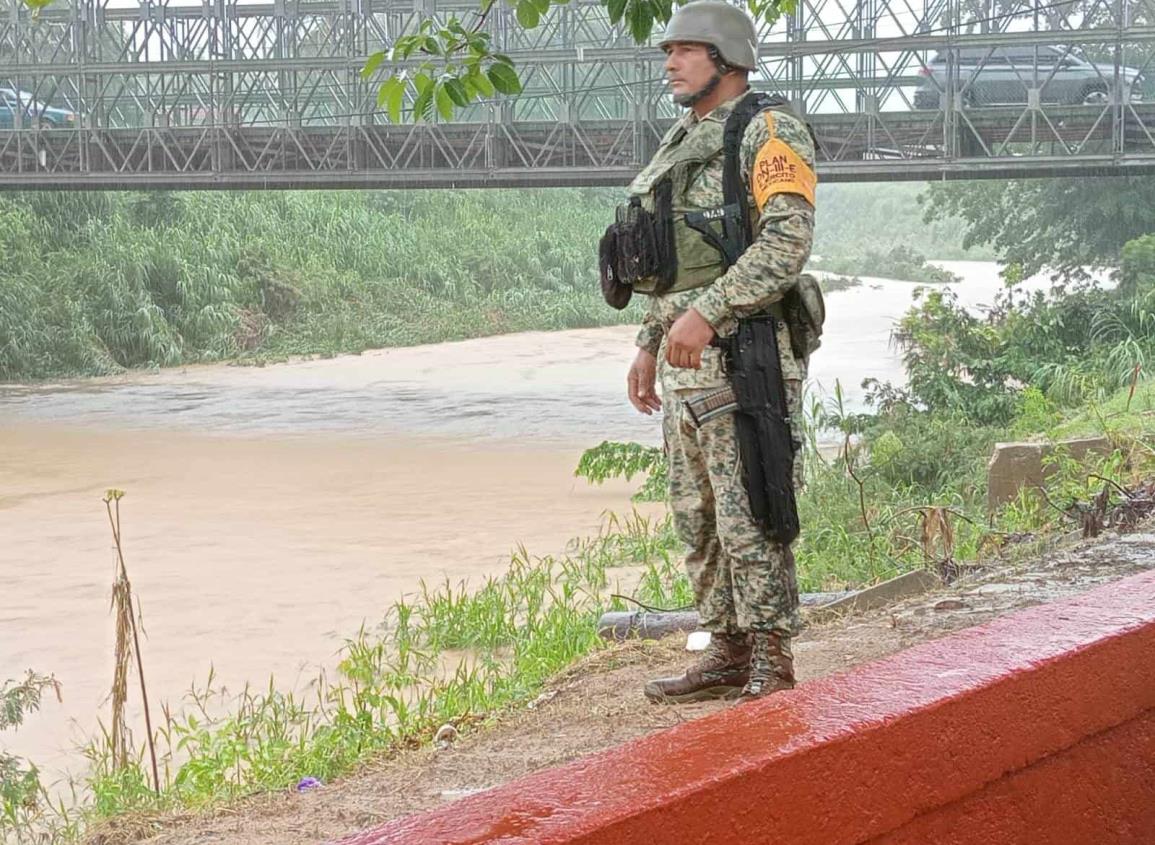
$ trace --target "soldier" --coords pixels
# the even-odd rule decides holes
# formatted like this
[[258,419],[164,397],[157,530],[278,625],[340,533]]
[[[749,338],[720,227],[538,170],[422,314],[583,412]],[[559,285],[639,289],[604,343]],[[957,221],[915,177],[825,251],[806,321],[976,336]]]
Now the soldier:
[[[647,682],[644,695],[654,702],[682,702],[718,698],[751,700],[795,685],[790,640],[798,625],[798,589],[790,543],[777,542],[753,516],[741,466],[733,405],[729,413],[706,414],[687,405],[717,393],[729,383],[715,339],[734,335],[740,318],[773,313],[776,322],[778,354],[790,415],[794,485],[801,481],[800,401],[809,349],[792,344],[781,302],[795,285],[811,249],[814,212],[814,142],[807,126],[778,101],[753,116],[741,136],[740,161],[749,233],[745,250],[728,262],[700,226],[687,225],[694,211],[706,211],[705,219],[716,219],[723,202],[723,130],[728,117],[748,93],[747,75],[756,67],[756,30],[747,14],[721,0],[696,0],[676,10],[660,43],[673,99],[688,112],[666,135],[652,161],[630,184],[634,216],[653,214],[655,254],[676,254],[676,267],[657,267],[653,284],[633,283],[631,288],[651,295],[637,342],[639,349],[628,375],[628,399],[642,414],[662,410],[673,516],[678,535],[687,547],[685,563],[703,628],[712,632],[711,645],[701,660],[681,675]],[[603,253],[603,286],[610,301],[614,282],[608,290]],[[664,404],[654,389],[660,375]]]

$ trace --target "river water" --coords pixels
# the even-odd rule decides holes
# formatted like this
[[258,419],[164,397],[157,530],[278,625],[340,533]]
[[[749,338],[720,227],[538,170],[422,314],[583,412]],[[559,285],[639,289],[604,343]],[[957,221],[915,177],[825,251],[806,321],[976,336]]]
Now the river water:
[[[391,602],[427,582],[500,573],[519,542],[533,554],[556,554],[573,537],[595,533],[606,510],[628,511],[630,484],[588,485],[571,474],[582,450],[605,439],[660,442],[660,420],[637,415],[624,399],[624,373],[633,354],[632,327],[514,335],[263,367],[202,366],[34,387],[0,386],[0,680],[32,667],[63,682],[64,703],[50,702],[3,745],[53,772],[80,767],[74,745],[95,730],[111,678],[113,626],[107,607],[114,573],[110,531],[101,499],[108,488],[124,489],[122,513],[127,565],[142,607],[147,638],[143,646],[151,698],[176,702],[192,681],[203,681],[210,669],[231,689],[274,675],[283,686],[313,677],[362,622],[376,623]],[[852,407],[860,407],[862,378],[901,381],[901,365],[888,340],[894,320],[909,307],[913,284],[868,278],[863,286],[829,295],[826,336],[812,363],[812,388],[827,394],[839,379]],[[990,303],[999,287],[996,265],[986,262],[940,262],[965,278],[957,293],[970,307]]]

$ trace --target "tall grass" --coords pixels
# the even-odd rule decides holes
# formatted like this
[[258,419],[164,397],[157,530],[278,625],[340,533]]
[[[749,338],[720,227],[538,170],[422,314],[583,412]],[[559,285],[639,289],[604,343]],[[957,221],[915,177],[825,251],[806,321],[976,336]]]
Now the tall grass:
[[345,352],[530,329],[560,329],[636,320],[637,313],[608,310],[597,291],[594,245],[612,210],[613,193],[591,189],[521,192],[123,194],[106,196],[18,194],[0,198],[0,381],[104,373],[127,367],[160,366],[233,357]]

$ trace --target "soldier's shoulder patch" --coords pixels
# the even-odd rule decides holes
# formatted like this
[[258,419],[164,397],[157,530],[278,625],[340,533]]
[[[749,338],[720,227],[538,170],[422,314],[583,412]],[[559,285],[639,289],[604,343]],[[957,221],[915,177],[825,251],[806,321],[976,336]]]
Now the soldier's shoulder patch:
[[[775,114],[768,110],[762,114],[768,131],[768,139],[760,147],[755,157],[751,174],[751,186],[758,209],[762,210],[771,196],[781,193],[792,193],[803,197],[813,206],[815,202],[816,175],[812,166],[800,153],[794,144],[777,131]],[[786,117],[783,122],[799,123],[792,118]]]

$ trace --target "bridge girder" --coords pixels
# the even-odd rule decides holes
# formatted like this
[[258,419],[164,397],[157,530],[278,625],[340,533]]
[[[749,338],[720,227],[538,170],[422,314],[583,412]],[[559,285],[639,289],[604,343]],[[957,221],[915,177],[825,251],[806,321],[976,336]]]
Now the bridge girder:
[[[321,2],[210,0],[58,0],[37,18],[17,0],[0,0],[0,83],[58,108],[66,115],[57,125],[15,107],[6,126],[0,102],[0,188],[233,188],[623,185],[649,156],[676,112],[663,91],[660,55],[608,24],[603,6],[584,0],[556,7],[534,31],[523,30],[503,6],[486,23],[497,49],[512,55],[522,68],[525,91],[468,108],[452,122],[391,126],[375,107],[375,84],[359,78],[366,57],[423,19],[471,15],[475,3],[434,0],[325,0]],[[782,93],[813,123],[820,141],[820,176],[827,181],[1147,173],[1155,167],[1155,89],[1132,80],[1132,72],[1153,76],[1155,0],[1065,0],[1061,3],[976,0],[802,0],[788,18],[762,30],[756,86]],[[1085,74],[1084,89],[1068,89],[1069,65]]]

